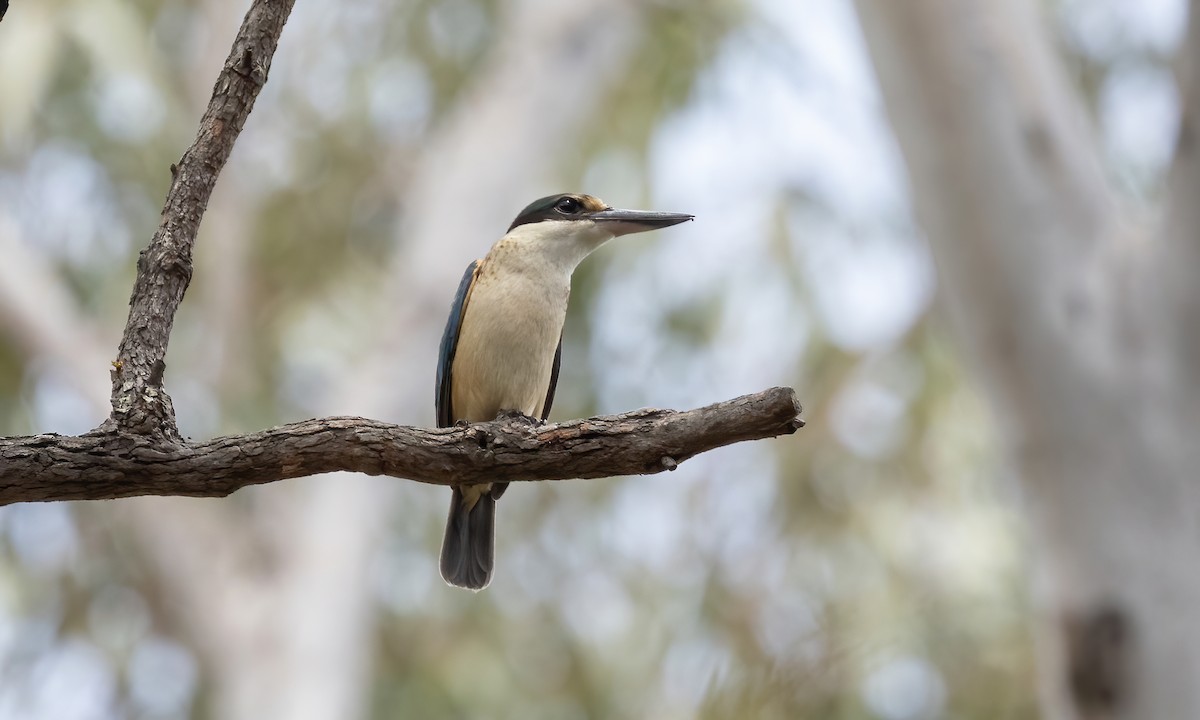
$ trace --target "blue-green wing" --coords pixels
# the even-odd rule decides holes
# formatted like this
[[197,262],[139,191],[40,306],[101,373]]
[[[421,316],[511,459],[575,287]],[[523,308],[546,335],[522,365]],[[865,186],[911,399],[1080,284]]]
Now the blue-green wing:
[[462,278],[452,304],[440,347],[436,378],[436,391],[435,404],[438,427],[448,427],[454,425],[455,419],[451,405],[452,391],[451,369],[456,351],[463,318],[470,290],[475,278],[478,261],[473,261],[467,268]]
[[560,333],[560,339],[555,354],[552,367],[552,373],[542,413],[540,418],[544,421],[548,418],[555,395],[556,388],[560,373],[562,349],[562,338]]

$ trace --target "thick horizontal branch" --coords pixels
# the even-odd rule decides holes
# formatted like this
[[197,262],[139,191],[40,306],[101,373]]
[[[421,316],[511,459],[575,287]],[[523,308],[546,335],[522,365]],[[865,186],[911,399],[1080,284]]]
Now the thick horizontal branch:
[[673,469],[681,462],[703,452],[729,444],[790,434],[803,425],[793,389],[775,388],[685,412],[651,409],[538,426],[523,417],[450,428],[430,429],[395,425],[356,417],[332,417],[294,423],[246,435],[221,437],[197,443],[179,443],[144,435],[100,430],[81,436],[43,435],[0,439],[0,505],[17,502],[117,498],[144,495],[223,497],[245,486],[334,471],[387,475],[446,486],[497,481],[552,480],[647,474]]

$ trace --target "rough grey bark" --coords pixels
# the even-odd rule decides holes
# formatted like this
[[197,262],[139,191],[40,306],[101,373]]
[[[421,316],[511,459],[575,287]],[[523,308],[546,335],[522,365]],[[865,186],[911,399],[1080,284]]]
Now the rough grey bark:
[[189,443],[166,443],[151,436],[98,432],[77,436],[43,435],[0,439],[0,505],[26,501],[104,499],[146,495],[224,496],[244,486],[340,470],[383,475],[445,485],[503,481],[554,480],[658,473],[705,451],[730,443],[794,433],[803,424],[799,419],[800,407],[791,388],[776,388],[686,412],[651,409],[540,426],[523,417],[442,429],[429,429],[394,425],[360,418],[336,417],[294,423],[256,433]]
[[[1042,706],[1046,718],[1164,719],[1200,716],[1200,575],[1192,571],[1200,554],[1197,421],[1200,327],[1195,278],[1200,188],[1194,138],[1197,99],[1195,71],[1183,86],[1184,116],[1163,231],[1154,238],[1121,210],[1108,185],[1083,105],[1070,86],[1035,5],[1027,0],[914,1],[856,0],[888,112],[908,168],[916,214],[931,243],[946,309],[961,347],[997,414],[998,428],[1012,464],[1022,479],[1030,529]],[[1186,55],[1197,54],[1197,14],[1194,2]]]
[[130,312],[112,372],[112,412],[107,427],[174,440],[179,439],[171,399],[162,387],[166,352],[174,318],[192,276],[192,251],[201,220],[218,177],[266,79],[280,35],[295,0],[256,0],[248,10],[212,92],[195,140],[172,170],[172,180],[158,230],[139,257],[137,277],[130,301]]

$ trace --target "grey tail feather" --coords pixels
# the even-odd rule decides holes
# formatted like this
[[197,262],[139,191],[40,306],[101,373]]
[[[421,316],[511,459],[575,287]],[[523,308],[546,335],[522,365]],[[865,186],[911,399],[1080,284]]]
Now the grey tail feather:
[[491,580],[494,563],[494,533],[495,499],[491,491],[484,491],[470,510],[465,506],[461,489],[457,486],[452,488],[453,492],[441,553],[440,564],[441,575],[448,584],[474,590],[480,590],[487,586]]

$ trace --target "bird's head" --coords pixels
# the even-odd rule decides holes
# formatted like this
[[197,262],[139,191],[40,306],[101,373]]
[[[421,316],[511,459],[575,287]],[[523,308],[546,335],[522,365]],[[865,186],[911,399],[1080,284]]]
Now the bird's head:
[[573,267],[591,252],[613,237],[668,227],[693,219],[690,214],[614,209],[598,198],[583,194],[565,193],[544,197],[534,201],[521,211],[510,227],[506,237],[527,247],[534,248]]

